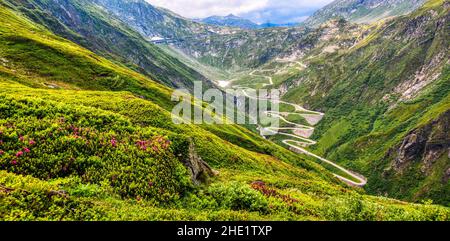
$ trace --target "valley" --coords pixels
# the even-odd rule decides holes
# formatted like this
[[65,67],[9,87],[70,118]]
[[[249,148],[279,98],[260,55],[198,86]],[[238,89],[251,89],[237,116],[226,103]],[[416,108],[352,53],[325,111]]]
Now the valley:
[[[450,3],[446,0],[409,1],[395,0],[375,0],[366,2],[338,0],[319,10],[301,25],[263,28],[231,14],[228,18],[187,19],[167,9],[154,6],[143,0],[0,0],[0,220],[131,221],[161,221],[165,220],[226,221],[248,220],[313,221],[446,221],[450,220],[450,110],[449,33]],[[201,82],[204,90],[217,89],[224,95],[227,89],[241,90],[247,100],[267,101],[279,105],[279,109],[270,108],[263,114],[279,120],[279,127],[257,124],[175,124],[171,112],[177,103],[173,97],[174,89],[185,89],[192,94],[196,81]],[[247,89],[264,90],[279,89],[281,99],[255,96]],[[208,103],[188,97],[188,109],[209,112]],[[255,118],[245,113],[237,113],[248,119]]]
[[[280,139],[282,143],[287,146],[292,150],[311,157],[315,158],[320,161],[331,166],[349,177],[344,177],[335,173],[333,175],[345,183],[349,185],[361,187],[365,186],[367,184],[367,180],[362,175],[352,172],[333,162],[319,156],[303,148],[318,144],[316,142],[307,138],[311,137],[315,129],[312,126],[316,125],[323,118],[324,114],[319,112],[310,111],[296,104],[270,99],[263,99],[248,95],[244,89],[244,94],[249,98],[255,98],[259,100],[268,100],[271,102],[277,102],[294,107],[295,112],[281,112],[269,111],[265,114],[278,118],[283,122],[294,127],[269,127],[259,126],[258,129],[264,137],[268,131],[270,133],[272,139],[276,139],[279,135],[291,138],[292,139]],[[284,117],[288,117],[292,115],[300,116],[306,120],[310,126],[303,125],[289,121]],[[272,77],[262,75],[269,80],[269,83],[263,85],[263,87],[273,86]],[[305,68],[305,65],[296,61],[295,63]],[[233,86],[233,88],[244,88],[241,86]],[[254,76],[255,70],[248,75]]]
[[[431,155],[418,153],[409,158],[413,166],[407,167],[409,174],[404,174],[387,156],[392,155],[388,144],[377,143],[374,148],[366,147],[377,137],[385,135],[398,138],[390,141],[399,143],[406,132],[413,130],[418,118],[423,114],[428,118],[446,119],[446,111],[448,104],[448,44],[443,40],[448,33],[442,27],[448,23],[448,3],[444,1],[429,1],[422,8],[407,17],[367,25],[363,28],[350,27],[356,33],[341,35],[342,29],[349,29],[347,22],[331,22],[323,26],[322,35],[312,49],[286,57],[284,52],[280,52],[280,56],[227,81],[227,87],[235,85],[253,88],[270,88],[271,83],[282,91],[284,103],[298,103],[328,114],[317,126],[312,138],[318,140],[307,149],[317,154],[333,159],[338,163],[368,176],[373,174],[375,168],[378,176],[369,181],[367,189],[376,194],[391,193],[397,197],[406,194],[409,200],[417,200],[426,193],[434,193],[442,198],[439,202],[448,203],[448,172],[449,164],[447,155],[449,135],[446,123],[442,127],[437,146],[439,154],[426,164],[411,161],[415,158],[420,159],[420,155]],[[402,120],[409,120],[408,127],[402,126],[398,120],[399,129],[383,126],[385,116],[395,116],[399,113],[405,113],[409,102],[422,106],[426,103],[432,104],[422,114],[416,113],[412,110]],[[401,30],[406,26],[414,27],[417,21],[422,21],[420,32],[412,37]],[[409,53],[407,49],[395,44],[390,40],[383,43],[381,39],[391,39],[395,37],[408,46],[415,46],[416,51]],[[409,90],[403,89],[408,96],[409,100],[399,97],[398,89],[410,86]],[[416,176],[419,182],[413,184],[409,181],[401,181],[407,175]],[[390,80],[410,82],[390,87]],[[401,62],[395,63],[390,60],[395,51],[402,52],[395,57]],[[431,78],[432,84],[421,82],[420,78]],[[396,180],[394,186],[386,184],[391,178]],[[435,8],[442,3],[444,7],[440,10],[425,10]],[[420,75],[413,69],[423,65]],[[446,167],[440,170],[431,168],[432,165]],[[359,145],[356,154],[351,146],[355,144]],[[417,171],[419,165],[425,165],[421,168],[428,171]],[[287,146],[281,138],[277,143]],[[291,106],[281,106],[293,112]],[[436,108],[443,108],[438,111],[433,110],[434,104]],[[296,120],[304,125],[306,120]],[[420,126],[427,122],[422,118]],[[366,151],[372,154],[364,158]],[[382,189],[380,181],[387,185]],[[392,190],[386,192],[388,185]],[[383,63],[392,63],[391,67]],[[427,186],[421,186],[422,180]],[[421,146],[422,151],[428,147]],[[359,60],[355,66],[351,64]],[[432,112],[433,118],[427,114]],[[435,22],[440,22],[433,28]],[[411,97],[410,92],[416,93]],[[308,65],[302,65],[300,61]],[[423,72],[425,68],[428,73]]]

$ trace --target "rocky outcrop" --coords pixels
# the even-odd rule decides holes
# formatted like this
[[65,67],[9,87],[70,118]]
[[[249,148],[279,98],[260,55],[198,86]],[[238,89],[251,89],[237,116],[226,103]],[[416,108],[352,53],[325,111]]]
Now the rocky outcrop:
[[214,170],[204,161],[202,159],[198,154],[196,151],[195,144],[191,140],[189,144],[188,155],[183,159],[183,163],[186,167],[190,173],[191,179],[194,184],[198,185],[207,182],[207,180],[211,177],[218,175],[218,172]]
[[[450,168],[446,170],[443,180],[444,183],[447,183],[450,179]],[[450,152],[449,154],[449,159],[450,157]]]
[[304,81],[304,79],[302,78],[295,80],[288,82],[289,81],[284,82],[279,86],[280,94],[281,97],[288,93],[292,88],[295,88],[301,85]]
[[426,175],[430,172],[436,160],[447,154],[449,152],[450,144],[450,134],[449,129],[450,111],[448,111],[434,121],[424,126],[411,131],[404,139],[402,143],[398,149],[390,150],[397,154],[393,163],[393,167],[397,172],[401,172],[413,162],[421,162],[421,172]]

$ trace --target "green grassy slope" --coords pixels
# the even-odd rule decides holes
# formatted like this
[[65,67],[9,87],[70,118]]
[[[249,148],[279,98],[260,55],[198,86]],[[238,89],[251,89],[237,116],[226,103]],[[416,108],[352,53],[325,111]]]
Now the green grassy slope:
[[178,59],[190,67],[197,70],[209,79],[215,81],[231,79],[233,78],[233,73],[208,65],[204,64],[200,62],[194,58],[183,53],[182,51],[175,48],[173,46],[161,44],[157,46],[168,54]]
[[68,0],[56,2],[52,0],[36,0],[14,1],[2,0],[1,4],[17,10],[23,13],[34,21],[43,25],[58,35],[77,43],[82,46],[102,56],[117,62],[122,63],[135,70],[146,75],[159,82],[171,87],[185,88],[192,89],[194,81],[203,81],[206,85],[211,84],[206,78],[191,68],[188,67],[176,59],[166,54],[157,47],[147,41],[138,33],[134,31],[125,24],[112,16],[90,1],[80,0]]
[[[449,219],[449,210],[435,206],[413,205],[392,200],[366,196],[357,191],[342,187],[318,171],[327,172],[312,166],[309,172],[294,163],[290,164],[273,157],[252,152],[232,145],[202,130],[191,130],[187,127],[177,130],[156,128],[133,118],[132,106],[140,105],[143,110],[149,103],[126,92],[53,90],[34,89],[3,79],[1,83],[1,158],[0,193],[0,216],[5,220],[34,220],[39,219],[62,220],[177,220],[181,219],[196,220],[263,220],[268,219],[291,220],[366,220],[420,220]],[[194,186],[182,161],[189,152],[188,145],[193,138],[198,154],[219,171],[219,176],[209,178],[208,184]],[[157,115],[144,112],[147,121],[159,125]]]
[[[309,69],[301,73],[296,77],[306,80],[300,87],[293,89],[284,97],[288,100],[306,104],[314,109],[323,110],[326,114],[315,135],[320,141],[315,151],[365,174],[369,179],[367,190],[371,193],[391,196],[412,201],[418,201],[430,199],[438,203],[449,205],[449,193],[450,187],[446,173],[450,165],[450,161],[446,153],[448,146],[448,112],[450,108],[449,97],[448,46],[448,2],[433,0],[426,3],[424,7],[409,15],[375,25],[375,31],[347,51],[310,59]],[[411,134],[425,139],[408,150],[401,146]],[[418,86],[416,80],[428,83],[416,93],[407,94]],[[399,153],[413,153],[405,159]],[[433,157],[427,157],[431,152],[435,152]]]

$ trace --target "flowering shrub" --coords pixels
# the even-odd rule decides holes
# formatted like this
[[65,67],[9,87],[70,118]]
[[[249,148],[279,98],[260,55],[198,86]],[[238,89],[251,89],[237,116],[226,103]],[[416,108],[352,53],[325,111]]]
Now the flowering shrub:
[[267,186],[266,185],[265,183],[260,181],[256,181],[251,184],[251,187],[256,190],[262,193],[264,196],[269,197],[273,197],[278,198],[282,200],[286,203],[290,205],[296,203],[300,202],[299,201],[293,198],[288,195],[284,195],[279,193],[278,191]]
[[136,127],[120,116],[88,108],[81,109],[66,105],[57,105],[39,100],[29,99],[15,100],[0,96],[0,132],[1,146],[0,169],[19,174],[31,175],[41,179],[50,179],[74,175],[80,176],[85,183],[99,183],[106,180],[115,191],[123,197],[140,198],[153,198],[159,200],[166,200],[177,198],[180,194],[189,185],[189,178],[184,167],[171,147],[172,143],[169,138],[156,132]]

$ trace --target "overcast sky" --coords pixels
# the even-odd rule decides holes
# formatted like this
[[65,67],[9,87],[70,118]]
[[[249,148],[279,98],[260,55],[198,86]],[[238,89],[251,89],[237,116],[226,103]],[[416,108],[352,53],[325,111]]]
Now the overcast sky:
[[308,16],[318,9],[333,1],[334,0],[146,0],[150,3],[154,5],[167,8],[185,17],[192,18],[202,18],[214,15],[224,16],[230,14],[232,14],[249,19],[257,23],[266,23],[264,22],[278,23],[299,22],[304,20]]

